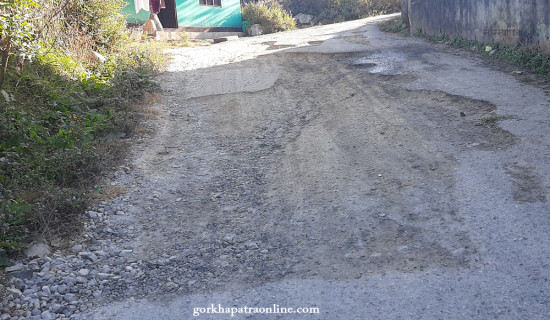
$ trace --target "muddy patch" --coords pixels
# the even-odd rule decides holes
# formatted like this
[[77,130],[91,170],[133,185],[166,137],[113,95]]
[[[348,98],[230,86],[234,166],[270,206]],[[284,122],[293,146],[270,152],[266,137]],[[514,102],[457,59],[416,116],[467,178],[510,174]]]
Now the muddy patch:
[[358,58],[353,62],[352,67],[356,68],[362,66],[366,66],[363,68],[368,68],[370,73],[376,74],[391,75],[402,73],[403,66],[407,58],[404,54],[393,51],[384,51],[386,52],[375,53],[368,56]]

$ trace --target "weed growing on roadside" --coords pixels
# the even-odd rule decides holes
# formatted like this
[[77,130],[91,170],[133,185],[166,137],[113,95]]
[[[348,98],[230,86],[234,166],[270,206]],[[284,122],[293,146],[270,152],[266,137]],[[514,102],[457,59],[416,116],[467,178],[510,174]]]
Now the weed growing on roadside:
[[248,21],[253,24],[260,24],[264,33],[266,34],[271,33],[288,30],[292,30],[296,28],[296,24],[290,13],[285,10],[281,4],[273,0],[262,0],[256,3],[248,3],[243,7],[242,12],[243,20]]
[[[466,39],[462,37],[454,35],[449,35],[444,33],[433,35],[428,35],[422,32],[422,30],[417,30],[415,36],[424,38],[433,42],[446,44],[454,47],[476,52],[485,57],[501,61],[530,70],[530,71],[544,76],[550,79],[550,54],[541,51],[537,49],[523,47],[519,45],[515,46],[498,43],[487,43]],[[411,32],[404,28],[400,19],[395,19],[381,24],[381,30],[387,32],[400,33],[402,34]]]
[[191,37],[187,31],[183,30],[182,30],[178,32],[178,37],[180,41],[180,44],[187,47],[187,46],[191,46]]
[[[118,159],[125,144],[118,137],[129,137],[145,111],[130,107],[149,93],[158,89],[158,84],[152,79],[155,74],[162,71],[165,63],[160,50],[152,43],[131,43],[120,12],[123,0],[65,1],[61,7],[59,0],[40,0],[39,12],[33,12],[52,19],[43,19],[36,23],[34,44],[38,46],[32,53],[32,60],[8,59],[5,82],[0,94],[0,266],[7,263],[6,255],[19,251],[29,241],[37,238],[64,237],[73,235],[80,227],[79,218],[89,203],[91,190],[105,166],[109,166]],[[23,51],[14,46],[10,53],[15,57]]]

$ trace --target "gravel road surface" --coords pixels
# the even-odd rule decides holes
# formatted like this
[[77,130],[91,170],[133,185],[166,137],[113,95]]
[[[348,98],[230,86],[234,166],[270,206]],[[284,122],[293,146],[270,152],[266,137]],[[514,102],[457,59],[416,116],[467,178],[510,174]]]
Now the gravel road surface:
[[[135,142],[130,163],[110,181],[128,192],[89,211],[88,228],[80,242],[71,249],[37,261],[36,273],[49,262],[55,275],[36,285],[36,276],[19,283],[20,301],[32,287],[41,302],[32,315],[37,319],[143,320],[148,319],[517,319],[550,319],[550,211],[548,191],[550,186],[550,104],[548,84],[527,73],[489,63],[469,53],[414,38],[382,33],[376,24],[387,16],[236,40],[205,47],[172,49],[170,71],[158,77],[164,91],[145,126],[153,132]],[[69,281],[74,300],[57,290]],[[285,313],[283,308],[305,308],[306,313]],[[52,298],[42,298],[45,284]],[[257,313],[268,307],[280,313]]]

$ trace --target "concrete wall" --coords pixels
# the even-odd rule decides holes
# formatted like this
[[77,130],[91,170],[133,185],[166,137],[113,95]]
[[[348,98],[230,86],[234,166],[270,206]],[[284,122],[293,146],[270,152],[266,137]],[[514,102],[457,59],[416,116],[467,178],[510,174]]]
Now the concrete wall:
[[550,0],[403,0],[403,18],[408,17],[412,33],[421,30],[428,34],[446,33],[484,42],[502,42],[510,44],[518,43],[526,46],[539,48],[550,53]]

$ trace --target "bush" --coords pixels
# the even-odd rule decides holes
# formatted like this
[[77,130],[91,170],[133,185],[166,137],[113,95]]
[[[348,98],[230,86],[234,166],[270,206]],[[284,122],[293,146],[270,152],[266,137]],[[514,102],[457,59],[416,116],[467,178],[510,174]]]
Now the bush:
[[331,23],[357,19],[375,15],[397,12],[401,10],[401,0],[282,0],[283,6],[295,14],[304,13],[315,16],[315,22],[324,23]]
[[[127,106],[144,97],[144,93],[156,90],[158,86],[153,80],[154,74],[162,70],[161,50],[150,44],[131,44],[121,11],[125,0],[38,0],[39,5],[22,5],[23,11],[28,13],[32,24],[20,19],[12,21],[0,16],[0,42],[5,42],[7,31],[16,30],[23,41],[13,42],[7,62],[4,87],[0,89],[0,266],[6,263],[6,252],[16,251],[24,243],[39,237],[72,235],[79,227],[78,219],[85,209],[91,192],[103,168],[113,166],[125,144],[110,137],[131,136],[141,113]],[[105,61],[99,61],[98,52],[104,56]],[[20,59],[24,53],[33,59]],[[33,0],[16,0],[23,4]]]
[[296,28],[295,22],[290,13],[285,10],[281,4],[273,0],[269,0],[265,1],[260,1],[256,3],[249,3],[245,5],[242,11],[243,20],[251,22],[253,24],[260,24],[264,33],[272,33],[281,31],[292,30]]
[[401,0],[367,0],[366,3],[369,10],[369,16],[401,12]]

